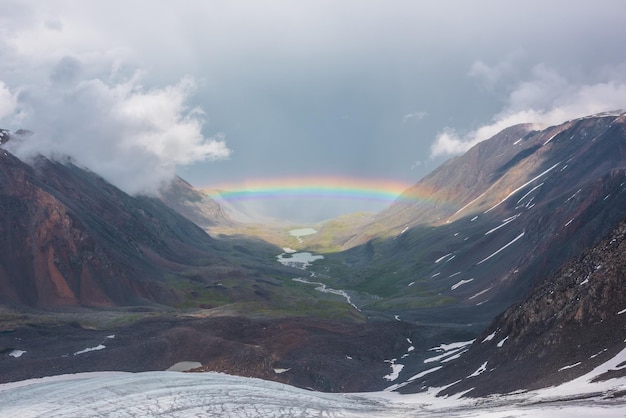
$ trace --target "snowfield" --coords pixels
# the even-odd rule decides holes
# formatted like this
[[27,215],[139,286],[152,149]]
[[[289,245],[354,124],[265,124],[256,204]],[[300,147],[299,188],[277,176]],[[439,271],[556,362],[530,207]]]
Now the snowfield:
[[198,416],[257,417],[508,417],[605,417],[624,416],[624,393],[626,389],[626,376],[591,384],[593,378],[607,371],[625,368],[626,352],[625,348],[617,356],[585,375],[565,384],[547,389],[474,399],[459,397],[435,397],[442,388],[430,388],[422,393],[406,395],[388,392],[349,394],[335,394],[310,391],[274,382],[215,373],[148,372],[139,373],[105,372],[55,376],[0,385],[0,416],[27,417],[142,417],[149,416],[182,417]]

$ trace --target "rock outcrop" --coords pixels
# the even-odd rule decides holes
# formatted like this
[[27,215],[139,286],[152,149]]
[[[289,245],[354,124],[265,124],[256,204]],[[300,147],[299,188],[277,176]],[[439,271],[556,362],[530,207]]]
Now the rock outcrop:
[[[592,370],[625,348],[626,328],[626,223],[622,223],[598,244],[566,264],[532,291],[522,302],[514,304],[495,320],[476,340],[467,353],[463,354],[460,359],[451,362],[438,372],[403,389],[407,391],[417,390],[425,385],[442,387],[457,381],[441,394],[457,393],[472,389],[467,396],[481,396],[494,393],[503,393],[550,386],[571,380]],[[620,368],[607,377],[626,376],[626,368]],[[474,374],[482,368],[483,372]]]

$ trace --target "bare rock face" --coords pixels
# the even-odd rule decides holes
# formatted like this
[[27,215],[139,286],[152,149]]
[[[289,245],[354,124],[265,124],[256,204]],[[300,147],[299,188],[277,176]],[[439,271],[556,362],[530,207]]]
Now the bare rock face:
[[[193,279],[209,286],[220,274],[236,271],[244,278],[248,272],[225,258],[229,257],[250,263],[256,262],[226,244],[218,243],[197,226],[156,199],[129,196],[97,176],[68,162],[64,164],[42,158],[29,165],[0,149],[0,277],[0,304],[44,308],[79,306],[97,307],[159,304],[171,306],[181,303],[188,295],[175,283],[178,278],[188,279],[193,271]],[[259,257],[269,258],[261,251]]]
[[[612,357],[623,349],[626,330],[626,223],[622,223],[597,245],[567,263],[535,289],[523,302],[512,306],[495,320],[492,324],[475,342],[466,354],[423,382],[417,382],[403,390],[410,391],[418,389],[421,385],[442,386],[459,381],[442,392],[447,394],[462,392],[474,387],[468,396],[480,396],[493,393],[504,393],[522,389],[531,389],[555,385],[581,376]],[[471,376],[485,364],[483,373]],[[626,371],[622,369],[619,373],[623,376]]]
[[[58,374],[92,371],[137,371],[165,370],[177,363],[187,361],[201,363],[192,372],[213,371],[277,381],[300,387],[330,392],[347,392],[381,390],[390,383],[382,377],[390,372],[388,360],[406,351],[408,337],[421,349],[420,331],[417,326],[405,323],[353,323],[302,318],[263,320],[238,317],[188,318],[182,319],[164,317],[139,321],[130,325],[106,330],[84,329],[77,325],[60,325],[56,327],[27,326],[0,333],[0,383]],[[18,358],[10,353],[20,353]]]
[[[3,303],[45,308],[80,305],[93,306],[110,306],[137,302],[141,299],[169,304],[177,302],[177,295],[161,286],[157,281],[151,282],[133,266],[132,256],[140,259],[142,251],[138,242],[123,234],[115,226],[115,220],[106,218],[118,217],[117,222],[129,221],[130,214],[122,211],[101,215],[107,208],[80,204],[97,193],[110,206],[112,187],[93,176],[93,180],[101,183],[99,188],[87,193],[76,183],[61,191],[58,187],[63,178],[70,175],[71,169],[46,160],[39,161],[35,170],[3,150],[0,159],[0,240],[4,243],[0,258],[0,281],[2,289],[1,299]],[[101,225],[97,230],[90,225],[97,222]],[[71,198],[74,207],[67,205]],[[127,258],[119,257],[126,252]]]

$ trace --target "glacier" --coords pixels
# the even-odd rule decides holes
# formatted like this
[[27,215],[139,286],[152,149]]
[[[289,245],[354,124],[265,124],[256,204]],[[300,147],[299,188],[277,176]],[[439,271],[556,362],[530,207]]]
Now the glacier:
[[544,389],[478,398],[469,398],[458,395],[446,397],[435,396],[442,388],[428,388],[423,392],[415,394],[401,394],[393,392],[353,393],[323,393],[259,379],[234,376],[218,373],[186,373],[170,371],[158,371],[134,373],[120,372],[96,372],[54,376],[9,383],[0,384],[0,416],[27,417],[144,417],[148,416],[171,417],[446,417],[527,417],[544,416],[573,418],[590,416],[601,417],[623,416],[626,390],[626,376],[592,383],[593,379],[609,370],[618,370],[626,367],[626,348],[617,356],[583,376],[565,384]]

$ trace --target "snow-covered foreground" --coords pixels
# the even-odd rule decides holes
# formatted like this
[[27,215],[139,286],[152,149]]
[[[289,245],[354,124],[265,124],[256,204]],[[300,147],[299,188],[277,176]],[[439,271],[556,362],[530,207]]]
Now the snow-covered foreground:
[[334,394],[315,392],[273,382],[214,373],[149,372],[138,373],[106,372],[56,376],[0,385],[0,416],[25,417],[141,417],[152,416],[185,417],[195,416],[254,417],[418,417],[426,416],[467,417],[593,417],[625,416],[626,411],[624,399],[619,397],[626,389],[626,377],[598,383],[588,382],[595,376],[609,369],[619,369],[626,356],[625,349],[616,357],[590,373],[572,382],[553,388],[536,391],[478,399],[466,399],[457,397],[437,398],[435,388],[420,394],[406,395],[387,392],[355,394]]

